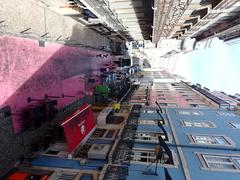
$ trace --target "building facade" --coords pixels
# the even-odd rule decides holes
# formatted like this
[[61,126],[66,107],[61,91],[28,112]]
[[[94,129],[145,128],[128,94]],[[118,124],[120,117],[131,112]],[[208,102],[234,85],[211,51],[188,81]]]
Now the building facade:
[[223,100],[230,104],[230,108],[233,109],[238,107],[236,106],[238,106],[240,102],[238,96],[237,98],[237,93],[235,96],[229,95],[226,94],[226,93],[218,91],[213,91],[212,94],[213,94],[217,97],[218,97]]
[[199,109],[195,110],[191,109],[180,109],[172,108],[174,109],[167,109],[172,126],[173,132],[175,131],[177,145],[182,152],[186,162],[186,167],[188,170],[190,179],[212,179],[213,177],[219,179],[224,179],[228,178],[233,179],[239,179],[239,152],[239,140],[238,136],[239,132],[239,116],[229,111],[223,111],[211,109]]
[[[187,38],[194,38],[198,41],[206,40],[215,37],[219,37],[225,40],[229,40],[233,38],[239,37],[238,29],[239,19],[238,15],[239,11],[239,5],[240,5],[238,0],[218,0],[214,1],[208,0],[196,0],[188,1],[180,0],[175,2],[173,1],[167,1],[162,4],[159,0],[155,2],[153,40],[153,42],[158,43],[158,41],[163,39],[170,38],[174,38],[183,40]],[[164,17],[162,14],[164,11]]]
[[5,179],[15,179],[21,176],[28,177],[38,177],[52,179],[70,179],[74,180],[78,179],[107,180],[132,180],[136,179],[143,180],[147,179],[184,180],[212,179],[216,178],[220,180],[228,178],[235,180],[239,179],[240,175],[240,141],[238,137],[240,130],[240,115],[229,109],[219,108],[217,101],[207,94],[202,93],[202,88],[198,85],[191,85],[182,81],[174,82],[154,82],[154,78],[159,79],[169,78],[166,72],[161,73],[151,72],[138,72],[138,82],[134,82],[121,105],[120,109],[114,110],[114,106],[105,108],[100,112],[93,115],[91,105],[82,104],[80,108],[63,119],[59,125],[63,128],[62,136],[42,150],[32,154],[31,158],[26,158],[15,168],[4,176]]

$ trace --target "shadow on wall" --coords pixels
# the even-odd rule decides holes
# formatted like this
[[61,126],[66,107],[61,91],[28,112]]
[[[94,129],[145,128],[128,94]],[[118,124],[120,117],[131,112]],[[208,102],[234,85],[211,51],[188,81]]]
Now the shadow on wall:
[[[6,36],[0,38],[1,77],[0,86],[2,90],[0,97],[0,107],[10,106],[13,113],[21,114],[21,110],[32,104],[27,102],[27,98],[30,97],[34,99],[44,99],[45,93],[49,96],[55,96],[60,98],[55,98],[58,102],[57,107],[59,108],[81,97],[83,97],[86,91],[91,91],[86,77],[100,77],[100,68],[106,63],[110,61],[112,57],[110,55],[106,58],[96,57],[96,55],[102,52],[96,50],[73,47],[58,44],[44,43],[32,40]],[[13,128],[15,133],[20,133],[23,129],[20,116],[13,116]],[[70,96],[62,98],[62,94]],[[76,34],[74,27],[73,29],[72,34]]]
[[[22,117],[23,110],[34,107],[42,103],[42,101],[27,101],[28,97],[32,99],[38,99],[43,100],[46,94],[48,96],[57,96],[48,98],[52,100],[57,100],[57,109],[62,107],[82,97],[93,88],[92,83],[89,84],[88,77],[95,77],[99,83],[100,81],[100,70],[103,66],[114,58],[110,54],[106,57],[96,56],[102,53],[108,54],[105,52],[89,49],[80,48],[57,44],[50,43],[46,43],[44,48],[44,43],[29,39],[6,36],[0,36],[0,85],[1,89],[0,100],[0,112],[6,107],[11,107],[11,113],[17,114],[19,115],[13,115],[9,118],[0,117],[0,154],[5,155],[0,157],[0,162],[5,162],[0,164],[0,172],[4,173],[8,169],[13,165],[13,162],[18,160],[26,151],[24,150],[26,146],[21,138],[26,140],[41,135],[37,132],[33,131],[26,131],[27,135],[23,133],[26,123]],[[72,35],[77,33],[75,28],[73,28]],[[63,93],[66,97],[61,97]],[[12,118],[12,123],[10,122]]]
[[[132,5],[136,16],[138,20],[138,23],[141,30],[141,35],[143,36],[144,40],[149,40],[152,38],[150,37],[152,34],[152,30],[151,26],[153,25],[153,12],[152,8],[154,4],[154,1],[152,0],[141,0],[140,3],[135,1],[136,0],[131,0],[131,5]],[[144,16],[142,18],[142,14],[143,12]]]

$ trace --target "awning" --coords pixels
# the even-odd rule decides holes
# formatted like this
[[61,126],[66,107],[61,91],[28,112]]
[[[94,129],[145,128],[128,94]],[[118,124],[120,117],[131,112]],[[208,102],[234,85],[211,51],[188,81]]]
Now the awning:
[[94,117],[91,107],[92,106],[88,104],[84,104],[77,110],[72,114],[64,120],[62,121],[61,125],[64,129],[64,132],[65,136],[68,146],[68,150],[69,152],[73,152],[75,149],[80,143],[91,131],[95,126]]

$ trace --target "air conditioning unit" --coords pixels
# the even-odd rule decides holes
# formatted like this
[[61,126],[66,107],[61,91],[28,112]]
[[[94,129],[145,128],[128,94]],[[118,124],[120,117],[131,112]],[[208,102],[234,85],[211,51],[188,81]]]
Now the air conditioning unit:
[[113,108],[111,107],[105,107],[100,113],[97,118],[97,124],[100,125],[106,125],[108,117],[113,114]]
[[105,144],[94,144],[90,149],[88,152],[88,158],[91,159],[107,159],[107,156],[110,149],[111,145]]

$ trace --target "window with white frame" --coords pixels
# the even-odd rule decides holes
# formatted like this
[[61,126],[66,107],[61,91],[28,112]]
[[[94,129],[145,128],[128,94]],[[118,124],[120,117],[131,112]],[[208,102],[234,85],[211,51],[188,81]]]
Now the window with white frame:
[[[137,162],[150,163],[155,162],[156,158],[156,149],[145,149],[133,148],[131,154],[131,156],[130,161],[133,162]],[[161,164],[169,164],[172,162],[169,162],[169,158],[170,158],[168,154],[163,150],[163,155],[161,160]],[[170,156],[171,156],[172,159],[173,157],[173,164],[171,165],[175,165],[173,153],[171,150]]]
[[189,89],[184,87],[173,87],[178,91],[189,91]]
[[154,150],[150,151],[152,150],[140,150],[134,149],[133,151],[132,149],[131,156],[131,161],[134,162],[143,162],[148,163],[155,162],[156,158],[156,154]]
[[176,91],[181,94],[186,94],[190,92],[192,92],[187,89],[179,88],[175,88]]
[[208,106],[204,104],[198,104],[198,107],[201,108],[207,108]]
[[191,111],[192,115],[202,115],[203,113],[199,111]]
[[157,113],[158,112],[154,109],[144,109],[143,108],[142,113],[151,113],[149,114],[153,113]]
[[187,110],[178,110],[178,113],[181,115],[191,115],[191,111]]
[[167,99],[165,98],[158,98],[159,101],[165,101]]
[[157,133],[143,132],[137,132],[135,135],[135,139],[137,140],[152,141],[158,141],[158,136],[160,136],[164,139],[166,139],[165,135],[163,134]]
[[203,112],[195,110],[178,110],[178,113],[181,115],[203,115]]
[[216,126],[211,122],[209,121],[205,121],[197,120],[198,121],[194,120],[196,121],[190,120],[182,120],[182,125],[186,127],[195,127],[208,128],[212,128]]
[[140,120],[139,119],[138,124],[151,125],[157,125],[157,123],[158,125],[157,120]]
[[173,103],[157,103],[161,106],[165,106],[172,107],[177,107],[177,104]]
[[224,154],[226,155],[214,154],[204,154],[200,153],[202,154],[198,154],[198,158],[199,156],[201,163],[202,161],[202,167],[205,168],[213,170],[227,170],[225,171],[231,170],[229,171],[236,170],[240,171],[240,155],[232,155]]
[[216,115],[225,116],[233,116],[231,117],[236,116],[235,114],[231,112],[220,111],[216,112],[218,114]]
[[179,94],[183,97],[196,98],[196,95],[194,93],[190,92],[187,92]]
[[197,107],[204,108],[209,107],[207,105],[203,104],[190,104],[191,107]]
[[169,86],[163,85],[157,85],[155,84],[154,88],[156,89],[163,88],[167,88]]
[[167,88],[162,87],[164,88],[156,88],[153,90],[160,91],[168,91],[170,89],[166,87]]
[[229,123],[231,126],[232,127],[236,129],[240,129],[240,123],[233,122],[229,122]]
[[190,142],[196,144],[214,145],[221,145],[226,146],[233,145],[232,141],[230,141],[230,139],[222,135],[196,135],[190,134],[192,135],[189,135]]
[[198,104],[190,104],[191,107],[199,107]]
[[[157,110],[155,109],[142,109],[141,111],[142,113],[146,113],[150,114],[157,113]],[[161,114],[164,114],[165,112],[163,109]]]
[[170,85],[177,87],[186,87],[182,85],[183,84],[177,83],[173,83]]

